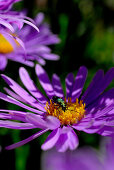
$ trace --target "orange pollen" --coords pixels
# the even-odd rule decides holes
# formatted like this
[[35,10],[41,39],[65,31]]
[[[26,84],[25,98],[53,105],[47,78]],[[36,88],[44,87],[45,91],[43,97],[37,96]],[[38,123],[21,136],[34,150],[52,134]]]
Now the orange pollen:
[[58,103],[53,103],[51,99],[49,104],[47,101],[46,105],[45,110],[46,108],[47,115],[53,116],[57,117],[60,121],[61,125],[70,125],[75,124],[82,119],[85,115],[86,110],[85,109],[85,102],[84,105],[82,100],[79,101],[77,97],[76,102],[72,103],[71,98],[68,98],[68,102],[67,103],[65,98],[64,102],[66,106],[65,112],[62,108],[61,105],[57,104]]
[[[10,53],[14,51],[14,48],[13,47],[7,39],[1,34],[0,35],[0,53],[6,54]],[[18,47],[19,45],[19,43],[14,39],[15,42]]]

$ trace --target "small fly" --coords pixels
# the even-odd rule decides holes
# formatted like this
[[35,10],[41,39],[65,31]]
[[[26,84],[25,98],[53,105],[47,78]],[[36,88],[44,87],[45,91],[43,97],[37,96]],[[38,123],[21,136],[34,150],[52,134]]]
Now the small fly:
[[59,108],[60,106],[65,113],[66,108],[66,104],[63,99],[56,96],[53,96],[52,98],[52,102],[58,104],[59,106]]

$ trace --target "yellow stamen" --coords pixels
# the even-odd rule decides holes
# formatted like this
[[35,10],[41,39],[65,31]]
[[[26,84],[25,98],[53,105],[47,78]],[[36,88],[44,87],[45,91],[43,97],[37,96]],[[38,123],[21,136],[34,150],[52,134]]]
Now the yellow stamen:
[[[14,51],[14,48],[13,47],[7,39],[1,34],[0,35],[0,53],[1,53],[5,54],[10,53]],[[18,47],[19,43],[14,39],[15,42]]]
[[68,102],[66,102],[66,98],[64,101],[66,105],[66,107],[65,111],[63,110],[61,106],[57,104],[52,102],[52,101],[51,99],[49,104],[47,101],[46,105],[45,110],[46,108],[47,115],[49,115],[57,117],[60,121],[61,125],[71,125],[76,123],[82,119],[85,115],[86,110],[85,109],[85,102],[84,105],[82,100],[78,101],[80,100],[76,99],[76,102],[72,103],[71,98],[70,99],[69,97]]

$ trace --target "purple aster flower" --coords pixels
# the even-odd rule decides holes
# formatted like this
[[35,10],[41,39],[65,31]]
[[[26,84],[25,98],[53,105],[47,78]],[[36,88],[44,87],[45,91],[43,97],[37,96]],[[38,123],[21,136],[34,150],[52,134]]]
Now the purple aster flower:
[[[11,40],[13,39],[9,37],[8,36],[8,41],[6,34],[0,34],[0,41],[2,42],[0,48],[0,70],[4,70],[7,64],[7,59],[11,60],[25,64],[32,67],[33,65],[34,67],[34,62],[35,60],[42,65],[46,64],[45,63],[45,59],[50,60],[58,60],[59,58],[59,56],[51,53],[51,49],[46,45],[51,45],[59,42],[60,41],[58,37],[51,32],[48,24],[44,22],[43,21],[44,17],[43,13],[39,13],[36,17],[35,19],[35,23],[36,23],[40,30],[39,34],[33,27],[32,27],[28,25],[24,27],[19,31],[21,32],[17,32],[17,36],[15,37],[19,37],[22,41],[24,45],[21,44],[21,47],[16,39]],[[22,49],[22,45],[25,49],[25,50]],[[26,60],[25,57],[25,51],[26,53]]]
[[101,146],[100,151],[94,149],[90,147],[85,147],[78,149],[76,150],[78,151],[70,152],[60,153],[53,149],[49,151],[43,153],[42,158],[42,170],[70,170],[83,170],[81,169],[88,170],[113,170],[114,168],[114,138],[110,138],[110,139],[105,140],[105,144],[101,143]]
[[[107,87],[110,83],[114,77],[114,68],[112,68],[104,75],[103,71],[99,70],[94,77],[92,81],[83,95],[81,95],[82,91],[87,75],[87,70],[85,66],[80,67],[77,74],[75,80],[72,73],[69,73],[65,80],[66,84],[66,93],[65,97],[60,81],[60,78],[55,74],[53,74],[51,83],[46,72],[41,66],[37,64],[36,67],[36,73],[38,77],[39,81],[41,85],[45,91],[47,97],[44,96],[34,84],[25,68],[20,68],[19,72],[21,80],[27,90],[24,89],[12,79],[4,75],[1,76],[8,84],[11,89],[5,88],[5,91],[9,94],[0,93],[0,98],[6,101],[17,105],[27,110],[26,111],[6,110],[1,109],[0,119],[0,127],[15,129],[29,129],[38,128],[42,129],[28,138],[15,144],[6,147],[6,149],[12,149],[20,146],[36,138],[42,134],[48,131],[52,131],[45,141],[41,147],[43,150],[47,150],[53,148],[51,147],[56,147],[59,152],[63,152],[68,149],[73,150],[77,148],[78,144],[78,138],[74,130],[81,131],[88,133],[97,133],[103,136],[114,136],[114,88],[110,89],[107,91],[103,92]],[[20,121],[22,122],[17,122],[17,120]]]

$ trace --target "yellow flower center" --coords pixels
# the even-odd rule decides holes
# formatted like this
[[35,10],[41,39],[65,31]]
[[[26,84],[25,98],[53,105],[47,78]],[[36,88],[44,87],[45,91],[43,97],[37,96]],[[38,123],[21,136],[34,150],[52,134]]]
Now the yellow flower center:
[[[0,35],[0,53],[1,53],[5,54],[10,53],[14,51],[14,48],[13,47],[7,39],[1,34]],[[18,47],[19,43],[14,39],[15,42]]]
[[47,101],[46,105],[45,110],[46,108],[47,115],[53,116],[58,118],[60,121],[61,125],[71,125],[76,123],[82,119],[85,115],[86,110],[85,109],[85,102],[84,105],[82,100],[78,101],[80,100],[76,99],[76,102],[72,103],[71,98],[68,98],[68,102],[66,102],[66,98],[64,102],[65,104],[65,112],[61,105],[58,104],[53,102],[51,99],[49,104]]

